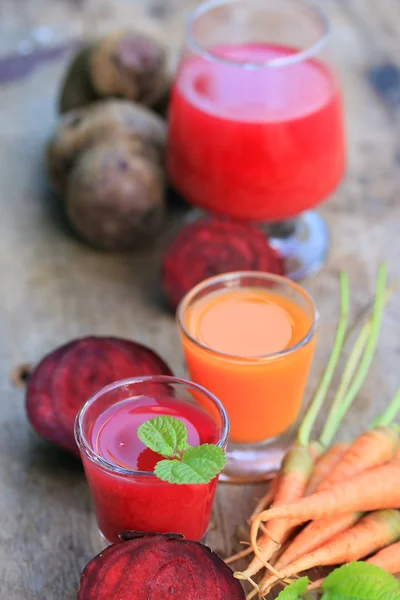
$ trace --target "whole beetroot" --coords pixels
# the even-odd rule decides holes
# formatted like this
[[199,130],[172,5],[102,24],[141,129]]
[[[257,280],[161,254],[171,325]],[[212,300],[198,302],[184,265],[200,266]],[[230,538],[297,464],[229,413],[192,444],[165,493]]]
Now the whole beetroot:
[[46,163],[51,182],[56,190],[62,194],[65,190],[69,175],[83,151],[103,140],[107,141],[111,138],[124,140],[132,138],[140,140],[153,150],[155,160],[162,164],[166,137],[166,129],[165,122],[159,116],[145,108],[125,100],[104,100],[87,107],[74,110],[67,113],[61,117],[47,145],[46,152]]
[[109,100],[96,103],[88,107],[75,110],[63,115],[47,147],[47,167],[53,186],[65,200],[65,212],[73,228],[82,240],[97,248],[110,251],[130,250],[156,235],[163,225],[166,211],[166,186],[163,162],[166,130],[164,121],[154,113],[143,107],[124,100]]
[[30,375],[26,391],[26,409],[28,418],[33,428],[41,437],[74,454],[79,454],[74,437],[74,422],[77,414],[84,403],[94,393],[103,387],[117,380],[133,377],[152,375],[172,375],[171,371],[164,361],[150,349],[138,343],[120,338],[88,336],[74,340],[54,350],[42,359]]
[[166,48],[155,36],[137,31],[118,31],[106,35],[83,46],[73,58],[66,72],[61,90],[59,102],[59,109],[61,113],[87,105],[101,98],[125,98],[148,107],[157,109],[168,94],[170,83],[170,75],[168,69],[168,53]]
[[138,138],[123,140],[114,138],[102,141],[86,150],[81,156],[69,177],[66,192],[66,214],[72,226],[80,237],[93,246],[107,251],[121,251],[133,249],[158,233],[163,225],[165,216],[165,179],[163,171],[156,160],[149,159],[153,151]]
[[104,97],[111,96],[124,97],[150,107],[160,101],[169,85],[169,76],[167,68],[167,52],[165,47],[155,38],[139,32],[119,32],[107,36],[95,44],[89,58],[89,72],[92,85],[99,95]]

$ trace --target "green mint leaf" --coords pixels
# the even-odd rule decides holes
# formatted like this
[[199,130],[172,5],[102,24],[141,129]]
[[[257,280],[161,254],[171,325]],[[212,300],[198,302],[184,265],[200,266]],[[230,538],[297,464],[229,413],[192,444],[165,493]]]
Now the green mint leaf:
[[153,451],[167,458],[179,457],[181,452],[187,450],[188,446],[187,441],[187,429],[184,423],[175,417],[166,415],[155,417],[145,422],[138,427],[137,434],[140,440],[149,448]]
[[375,565],[370,564],[363,562],[354,562],[342,566],[336,569],[327,576],[322,586],[323,592],[322,600],[400,600],[400,584],[393,576]]
[[277,600],[301,600],[303,594],[306,590],[309,584],[309,577],[305,576],[291,583],[282,590],[278,596]]
[[226,462],[226,458],[222,449],[212,444],[205,444],[186,450],[182,455],[181,460],[166,460],[160,461],[156,464],[154,472],[157,477],[162,480],[170,483],[181,484],[205,484],[210,482],[222,469]]
[[210,481],[213,478],[222,470],[226,463],[226,456],[223,450],[219,447],[213,444],[202,444],[202,445],[187,449],[182,456],[182,462],[195,468],[196,464],[196,461],[207,461],[209,468],[208,476]]

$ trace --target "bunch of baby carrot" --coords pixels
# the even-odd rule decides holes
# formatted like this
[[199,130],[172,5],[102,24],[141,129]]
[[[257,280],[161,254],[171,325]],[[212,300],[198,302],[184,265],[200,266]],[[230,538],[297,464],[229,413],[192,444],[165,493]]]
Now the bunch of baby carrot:
[[[371,557],[367,560],[393,573],[400,571],[400,429],[392,423],[400,407],[400,389],[386,409],[371,425],[369,429],[350,443],[342,442],[331,444],[345,415],[364,382],[377,345],[383,309],[393,290],[386,288],[386,266],[380,266],[371,314],[365,315],[343,371],[326,420],[318,440],[311,440],[311,432],[330,385],[344,345],[356,327],[348,327],[349,301],[348,279],[344,274],[340,274],[341,312],[331,353],[323,375],[310,403],[297,435],[297,441],[287,454],[265,497],[259,502],[251,518],[250,547],[226,561],[228,562],[253,553],[253,558],[245,570],[234,574],[237,578],[250,581],[255,589],[246,597],[264,596],[278,583],[285,583],[302,572],[317,566],[336,565]],[[315,588],[322,584],[321,580],[311,585]],[[254,580],[256,575],[259,579],[258,584]]]

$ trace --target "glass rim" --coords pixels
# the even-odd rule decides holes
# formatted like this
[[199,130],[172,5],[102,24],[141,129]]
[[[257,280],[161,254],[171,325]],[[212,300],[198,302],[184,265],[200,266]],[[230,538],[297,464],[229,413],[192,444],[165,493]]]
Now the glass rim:
[[[259,271],[237,271],[214,276],[207,279],[198,284],[187,293],[178,305],[177,314],[178,325],[183,334],[195,345],[212,354],[225,359],[232,359],[236,361],[251,362],[267,361],[282,357],[292,353],[309,343],[315,335],[319,324],[319,314],[313,299],[302,287],[293,281],[283,276],[273,274]],[[184,317],[190,303],[196,296],[200,292],[218,282],[225,282],[241,278],[243,277],[251,277],[288,285],[290,287],[298,291],[309,304],[312,312],[312,322],[306,334],[297,342],[289,347],[277,352],[251,356],[244,356],[222,352],[209,347],[198,340],[189,332],[186,326]]]
[[102,457],[92,448],[83,431],[83,420],[88,409],[103,395],[126,385],[144,383],[168,383],[172,385],[183,385],[208,397],[212,404],[217,407],[222,423],[218,441],[216,445],[224,449],[227,443],[230,428],[229,421],[226,411],[223,405],[217,397],[202,386],[184,379],[172,376],[164,375],[153,375],[140,377],[128,378],[116,381],[103,387],[93,394],[89,398],[80,409],[75,419],[74,430],[75,439],[79,449],[92,462],[106,470],[119,475],[141,477],[149,477],[159,480],[153,472],[136,470],[120,467]]
[[197,41],[193,33],[193,27],[198,18],[204,15],[211,10],[218,7],[230,4],[235,4],[241,2],[246,2],[246,0],[206,0],[190,11],[186,19],[185,26],[185,35],[186,43],[192,52],[209,61],[234,66],[250,69],[273,68],[286,66],[302,62],[317,55],[325,46],[331,30],[330,23],[326,13],[317,3],[311,0],[298,0],[298,2],[312,11],[318,18],[322,27],[322,32],[316,41],[306,48],[298,51],[288,57],[283,57],[271,59],[264,61],[252,61],[235,59],[221,56],[205,47],[204,45]]

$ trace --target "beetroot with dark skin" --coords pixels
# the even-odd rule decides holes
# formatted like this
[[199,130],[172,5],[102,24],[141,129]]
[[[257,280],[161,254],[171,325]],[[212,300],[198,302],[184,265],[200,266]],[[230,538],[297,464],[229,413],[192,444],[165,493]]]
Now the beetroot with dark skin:
[[168,53],[163,44],[157,38],[138,32],[126,31],[109,34],[95,43],[89,57],[89,78],[94,89],[101,97],[123,97],[150,107],[161,100],[169,86],[170,79],[167,66]]
[[81,154],[101,142],[119,139],[123,145],[129,143],[132,150],[161,166],[163,161],[166,132],[165,122],[157,115],[144,107],[125,100],[103,100],[83,108],[72,110],[62,116],[55,128],[46,148],[46,165],[53,188],[63,195],[72,171],[80,160]]
[[171,78],[168,63],[168,50],[158,38],[140,31],[119,31],[109,33],[82,46],[73,57],[64,76],[59,101],[59,112],[63,113],[73,109],[84,107],[103,98],[125,98],[151,108],[164,115],[165,103],[169,93]]
[[172,375],[171,371],[164,361],[150,349],[133,341],[111,337],[96,337],[92,336],[77,339],[56,349],[45,357],[33,371],[29,378],[26,394],[26,409],[29,421],[34,429],[41,437],[74,454],[79,455],[74,436],[74,421],[79,410],[92,394],[114,381],[127,378],[154,375]]
[[165,220],[165,185],[163,169],[156,161],[150,159],[151,148],[144,148],[140,140],[123,140],[116,138],[101,141],[81,154],[80,159],[72,171],[68,181],[65,199],[66,214],[73,228],[82,239],[96,248],[107,251],[124,251],[133,249],[153,239],[161,230]]
[[285,274],[283,261],[276,251],[269,246],[267,238],[263,232],[251,224],[219,218],[200,219],[183,227],[165,253],[162,268],[162,285],[165,297],[169,306],[174,310],[186,293],[199,283],[212,276],[234,271],[260,271],[281,275]]
[[110,546],[89,562],[82,574],[77,600],[245,600],[245,595],[240,582],[234,578],[231,569],[214,553],[207,547],[197,542],[180,539],[176,535],[147,535],[131,539],[120,544]]

